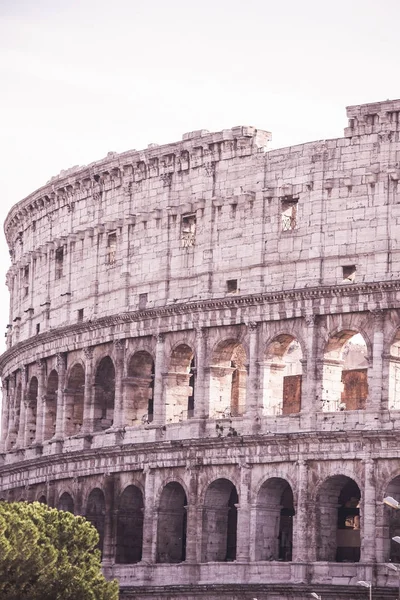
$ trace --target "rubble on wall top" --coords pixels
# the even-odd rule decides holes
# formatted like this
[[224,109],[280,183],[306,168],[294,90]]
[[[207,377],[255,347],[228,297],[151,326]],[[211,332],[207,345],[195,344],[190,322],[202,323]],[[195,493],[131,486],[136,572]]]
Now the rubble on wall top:
[[345,131],[345,137],[351,137],[359,135],[363,135],[377,133],[389,133],[394,131],[398,131],[400,119],[400,99],[399,99],[359,105],[354,105],[346,107],[347,116],[349,120],[349,124]]

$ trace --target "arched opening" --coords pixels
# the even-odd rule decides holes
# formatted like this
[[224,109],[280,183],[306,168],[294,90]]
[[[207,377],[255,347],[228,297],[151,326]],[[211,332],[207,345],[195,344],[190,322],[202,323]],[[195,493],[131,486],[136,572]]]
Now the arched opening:
[[38,500],[39,503],[46,505],[47,503],[46,497],[43,495],[41,495]]
[[74,503],[73,499],[69,493],[67,492],[63,492],[58,501],[57,508],[60,510],[74,514]]
[[37,412],[38,381],[35,376],[31,378],[28,389],[28,400],[26,410],[26,443],[28,446],[34,443],[36,438]]
[[67,387],[64,393],[64,433],[65,437],[68,437],[76,435],[81,431],[83,422],[84,402],[85,376],[85,372],[83,366],[77,362],[71,369],[68,376]]
[[[384,520],[383,525],[383,531],[384,533],[383,538],[384,561],[396,563],[400,563],[400,544],[394,542],[392,538],[396,536],[400,536],[400,511],[384,505],[383,510],[383,516]],[[400,476],[397,476],[392,480],[388,486],[384,497],[390,496],[399,501],[400,495]]]
[[212,363],[210,370],[210,418],[222,418],[232,416],[239,416],[244,413],[246,401],[246,386],[247,382],[246,355],[244,347],[236,340],[227,340],[218,344],[213,354]]
[[271,478],[264,483],[260,489],[257,499],[256,526],[256,539],[255,558],[260,561],[271,560],[292,561],[293,534],[293,518],[295,513],[293,499],[293,495],[291,487],[287,481],[281,478]]
[[7,441],[7,449],[11,449],[15,447],[17,440],[19,430],[20,422],[21,401],[22,393],[22,386],[20,381],[16,387],[14,394],[13,413],[13,423],[11,428],[9,434]]
[[331,337],[328,342],[324,354],[322,380],[323,380],[322,399],[322,411],[327,412],[334,412],[348,410],[356,410],[365,409],[368,392],[368,351],[364,338],[353,331],[345,330]]
[[400,410],[400,330],[398,330],[395,339],[390,348],[389,367],[389,389],[388,393],[389,397],[389,402],[388,404],[389,410]]
[[108,429],[113,425],[114,415],[115,387],[115,370],[114,365],[110,357],[106,356],[101,361],[96,371],[95,382],[94,417],[94,430],[99,431]]
[[118,508],[117,519],[116,554],[116,563],[125,564],[131,564],[139,562],[142,558],[143,528],[143,516],[144,505],[142,492],[138,487],[131,485],[126,488],[121,495]]
[[126,405],[125,412],[126,424],[129,426],[139,425],[145,422],[151,422],[153,418],[154,368],[154,362],[152,357],[147,351],[139,351],[134,354],[129,361],[127,377],[124,381],[126,388]]
[[170,482],[164,488],[161,495],[158,513],[157,544],[157,563],[178,563],[184,561],[186,557],[186,524],[187,526],[186,512],[187,498],[183,488],[178,482]]
[[58,371],[52,370],[49,375],[47,381],[47,388],[45,398],[44,428],[44,440],[50,440],[55,434],[56,423],[57,401],[58,379]]
[[301,347],[298,341],[292,336],[286,334],[282,334],[275,338],[267,347],[265,361],[263,365],[263,399],[264,413],[267,415],[283,415],[300,413],[301,407],[302,375],[302,361],[303,357]]
[[172,351],[169,370],[166,382],[166,423],[183,421],[192,416],[194,408],[194,391],[195,383],[194,352],[187,344],[181,344]]
[[236,488],[229,480],[221,478],[211,483],[206,492],[203,511],[202,562],[213,562],[234,561],[236,558],[237,534],[237,512],[238,496]]
[[98,547],[102,554],[103,553],[104,539],[105,515],[105,499],[103,491],[98,488],[95,488],[90,492],[87,503],[85,517],[96,529],[99,535],[99,540]]
[[355,481],[348,477],[340,475],[328,478],[321,486],[317,495],[316,504],[317,560],[321,561],[342,562],[358,562],[360,558],[360,548],[361,544],[360,531],[360,490]]

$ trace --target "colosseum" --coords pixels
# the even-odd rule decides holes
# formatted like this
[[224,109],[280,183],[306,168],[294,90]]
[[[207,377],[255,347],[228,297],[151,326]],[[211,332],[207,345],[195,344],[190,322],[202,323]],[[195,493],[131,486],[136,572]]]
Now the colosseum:
[[234,600],[351,599],[377,598],[397,599],[400,545],[391,539],[400,533],[400,511],[383,504],[384,496],[400,497],[400,100],[348,107],[344,137],[269,151],[270,133],[243,126],[215,133],[201,130],[185,134],[181,142],[109,155],[101,161],[64,171],[12,208],[4,225],[12,263],[6,278],[11,298],[6,351],[0,359],[3,399],[0,462],[0,495],[3,500],[37,500],[87,517],[98,529],[105,575],[119,579],[122,599]]

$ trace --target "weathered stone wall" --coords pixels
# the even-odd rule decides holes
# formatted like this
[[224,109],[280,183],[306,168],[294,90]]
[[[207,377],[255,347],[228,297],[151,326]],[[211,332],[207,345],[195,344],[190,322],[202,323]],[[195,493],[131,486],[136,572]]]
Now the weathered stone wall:
[[87,516],[99,530],[105,573],[119,578],[124,597],[189,597],[212,597],[305,598],[314,590],[326,598],[363,598],[357,580],[373,581],[381,597],[395,597],[396,576],[384,566],[400,554],[390,538],[400,532],[396,515],[381,503],[384,494],[400,497],[398,434],[400,422],[399,350],[400,346],[398,234],[399,125],[400,101],[348,108],[349,125],[343,138],[267,152],[268,133],[242,126],[214,134],[194,131],[177,144],[121,154],[63,173],[12,209],[4,225],[13,261],[7,278],[11,294],[8,349],[0,359],[4,395],[0,463],[0,498],[38,500]]

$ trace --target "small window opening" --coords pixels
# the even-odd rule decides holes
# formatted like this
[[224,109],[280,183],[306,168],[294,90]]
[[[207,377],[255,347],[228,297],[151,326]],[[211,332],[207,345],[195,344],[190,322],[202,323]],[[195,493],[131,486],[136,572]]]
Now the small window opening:
[[107,244],[107,265],[111,265],[115,264],[116,260],[116,251],[117,239],[117,235],[116,231],[115,231],[108,233]]
[[355,280],[356,270],[356,266],[354,265],[348,265],[342,267],[343,282],[354,282]]
[[297,213],[298,199],[294,198],[291,196],[285,196],[281,201],[281,223],[282,231],[291,231],[296,229],[297,223]]
[[194,246],[195,242],[196,224],[196,216],[192,214],[190,215],[186,215],[182,217],[181,228],[181,244],[182,248],[186,248]]
[[78,322],[82,322],[84,317],[84,309],[78,309],[77,314],[77,318]]
[[63,247],[61,247],[56,250],[55,255],[55,276],[56,280],[61,279],[63,275],[64,252],[64,251]]
[[36,326],[36,334],[39,334],[40,332],[40,323],[37,323]]
[[148,298],[148,294],[146,293],[141,293],[143,294],[139,294],[139,309],[141,310],[145,308],[146,308]]
[[230,279],[232,280],[227,280],[226,285],[227,283],[227,292],[230,293],[234,293],[238,291],[238,283],[237,279]]
[[23,283],[24,297],[27,297],[29,293],[29,265],[28,265],[24,267],[23,274]]

